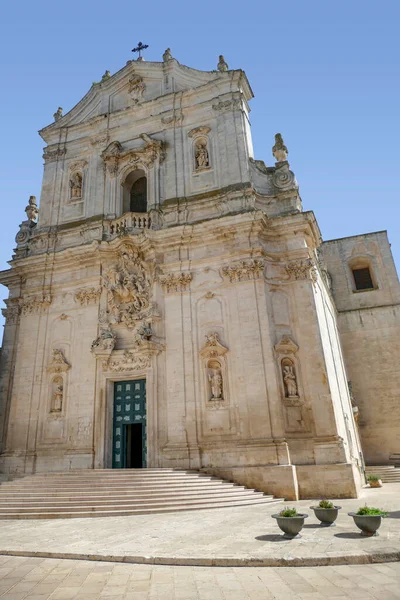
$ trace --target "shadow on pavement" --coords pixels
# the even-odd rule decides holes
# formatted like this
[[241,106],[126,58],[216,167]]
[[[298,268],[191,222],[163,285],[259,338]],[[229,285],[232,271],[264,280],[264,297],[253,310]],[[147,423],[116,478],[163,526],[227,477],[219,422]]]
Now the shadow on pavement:
[[282,536],[278,534],[265,534],[267,535],[256,536],[255,539],[259,541],[281,542],[289,542],[292,540],[283,537],[283,534]]

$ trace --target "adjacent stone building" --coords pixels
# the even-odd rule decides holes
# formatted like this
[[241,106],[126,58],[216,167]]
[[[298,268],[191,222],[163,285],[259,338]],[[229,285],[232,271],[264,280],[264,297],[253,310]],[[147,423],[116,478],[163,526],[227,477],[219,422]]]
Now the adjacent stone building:
[[[313,212],[303,212],[297,182],[287,160],[287,149],[278,133],[273,147],[274,167],[254,159],[249,122],[251,88],[243,70],[230,70],[221,56],[217,71],[203,72],[179,64],[167,50],[161,62],[129,61],[117,74],[106,74],[68,114],[58,108],[53,123],[39,132],[46,143],[39,219],[35,197],[29,199],[10,269],[0,273],[0,281],[9,288],[1,368],[0,470],[12,474],[88,468],[176,467],[205,470],[286,498],[320,496],[356,496],[363,481],[363,454],[354,414],[358,416],[364,453],[370,461],[386,462],[399,448],[399,375],[397,370],[400,287],[384,232],[323,243]],[[348,391],[351,378],[355,401]]]

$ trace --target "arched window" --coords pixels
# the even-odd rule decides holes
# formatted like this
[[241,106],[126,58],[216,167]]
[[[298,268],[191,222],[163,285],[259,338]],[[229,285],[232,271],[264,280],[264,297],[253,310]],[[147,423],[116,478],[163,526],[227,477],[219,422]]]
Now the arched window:
[[129,212],[142,213],[147,213],[147,178],[145,172],[142,170],[136,169],[129,173],[122,184],[123,192],[122,212],[125,213]]
[[147,180],[145,176],[142,176],[133,183],[131,187],[130,194],[130,212],[138,212],[143,213],[147,212]]

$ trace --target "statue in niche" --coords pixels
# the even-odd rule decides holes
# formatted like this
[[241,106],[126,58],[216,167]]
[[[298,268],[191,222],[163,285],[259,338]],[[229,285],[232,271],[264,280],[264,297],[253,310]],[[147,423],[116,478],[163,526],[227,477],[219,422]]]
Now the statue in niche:
[[294,370],[294,368],[292,364],[287,363],[283,365],[283,378],[285,386],[286,392],[286,396],[290,398],[293,397],[298,397],[298,392],[296,376]]
[[64,391],[63,381],[62,377],[57,377],[53,379],[52,387],[51,410],[51,412],[62,412],[63,397]]
[[73,199],[81,198],[82,196],[82,185],[83,181],[82,174],[78,172],[71,176],[70,183],[70,198]]
[[219,361],[213,361],[209,363],[209,368],[208,379],[210,384],[211,392],[211,400],[223,400],[223,380]]
[[196,141],[195,148],[195,166],[196,170],[204,169],[210,166],[208,149],[207,148],[207,141],[203,139]]

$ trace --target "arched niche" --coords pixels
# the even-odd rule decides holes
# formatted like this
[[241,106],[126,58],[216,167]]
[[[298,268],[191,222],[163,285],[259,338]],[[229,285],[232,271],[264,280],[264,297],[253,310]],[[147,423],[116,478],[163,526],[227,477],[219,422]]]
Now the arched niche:
[[147,213],[148,201],[148,188],[147,175],[143,169],[135,169],[126,176],[122,185],[123,191],[123,214],[128,212],[143,213]]

